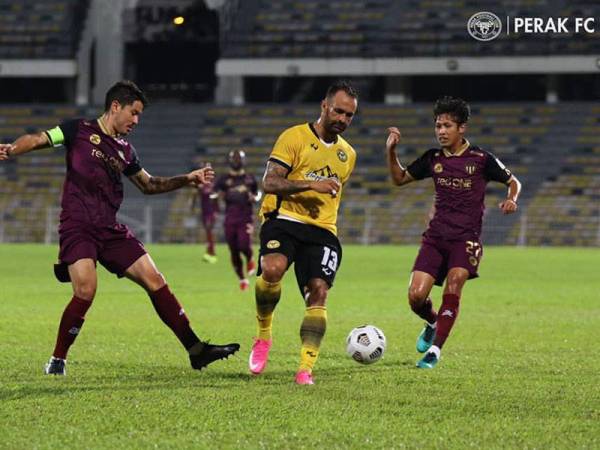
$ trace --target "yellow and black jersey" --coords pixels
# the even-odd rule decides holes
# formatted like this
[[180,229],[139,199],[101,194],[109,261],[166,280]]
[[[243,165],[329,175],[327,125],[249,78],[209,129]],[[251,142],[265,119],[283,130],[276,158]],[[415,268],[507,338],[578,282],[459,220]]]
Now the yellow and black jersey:
[[328,194],[323,194],[310,190],[285,196],[266,194],[259,213],[262,219],[280,215],[329,230],[337,235],[337,215],[342,195],[343,187],[354,168],[356,160],[356,154],[353,148],[339,135],[333,144],[326,144],[321,141],[311,124],[305,123],[287,129],[280,135],[273,148],[269,161],[282,165],[288,170],[287,180],[303,180],[310,181],[335,178],[343,185],[335,198]]

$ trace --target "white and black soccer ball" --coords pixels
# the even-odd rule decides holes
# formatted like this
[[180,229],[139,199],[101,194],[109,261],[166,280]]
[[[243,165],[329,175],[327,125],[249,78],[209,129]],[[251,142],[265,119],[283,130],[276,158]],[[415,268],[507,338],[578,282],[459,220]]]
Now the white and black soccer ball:
[[386,339],[384,333],[377,327],[370,325],[365,325],[354,328],[347,337],[347,346],[346,350],[349,356],[361,364],[371,364],[381,359],[385,351],[386,345]]

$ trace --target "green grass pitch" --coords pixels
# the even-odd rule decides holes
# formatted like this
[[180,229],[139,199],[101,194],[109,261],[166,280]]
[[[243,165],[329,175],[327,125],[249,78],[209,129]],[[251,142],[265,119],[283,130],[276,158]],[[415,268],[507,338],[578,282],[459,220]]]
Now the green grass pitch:
[[[466,283],[459,318],[436,370],[420,371],[413,367],[418,357],[413,345],[422,325],[407,306],[406,289],[416,247],[346,247],[342,267],[328,301],[329,325],[315,373],[316,386],[293,385],[299,350],[299,329],[304,307],[291,272],[287,277],[274,325],[274,345],[266,372],[258,378],[247,373],[247,359],[255,329],[253,292],[240,293],[223,246],[216,265],[201,263],[199,246],[150,246],[149,251],[188,313],[198,334],[215,342],[238,341],[243,347],[236,357],[212,365],[200,373],[192,370],[177,340],[158,318],[144,292],[129,281],[117,279],[100,268],[98,293],[80,337],[69,355],[67,378],[42,376],[42,368],[52,349],[60,316],[71,294],[70,286],[54,282],[51,268],[57,253],[57,246],[0,245],[0,410],[1,448],[252,448],[442,448],[600,448],[600,300],[599,249],[486,248],[479,279]],[[383,360],[371,366],[361,366],[345,355],[345,338],[351,329],[367,322],[383,329],[389,344]],[[438,287],[432,293],[436,308],[441,300]]]

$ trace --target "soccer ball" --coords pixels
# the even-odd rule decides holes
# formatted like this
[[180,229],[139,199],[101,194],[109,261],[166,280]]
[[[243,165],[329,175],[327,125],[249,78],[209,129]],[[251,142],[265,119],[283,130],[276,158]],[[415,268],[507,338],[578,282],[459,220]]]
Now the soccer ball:
[[365,325],[354,328],[347,337],[347,346],[346,350],[349,356],[361,364],[371,364],[381,359],[385,351],[386,345],[386,338],[382,331],[377,327],[370,325]]

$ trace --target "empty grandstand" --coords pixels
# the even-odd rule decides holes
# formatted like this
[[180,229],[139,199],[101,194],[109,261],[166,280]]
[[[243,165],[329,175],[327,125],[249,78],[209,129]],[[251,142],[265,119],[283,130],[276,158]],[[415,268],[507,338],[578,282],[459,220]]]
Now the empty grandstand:
[[239,1],[231,2],[230,13],[234,15],[230,21],[223,40],[225,57],[262,58],[369,57],[480,56],[482,52],[488,55],[569,55],[577,53],[596,54],[600,46],[600,38],[596,35],[577,35],[567,33],[554,37],[532,35],[523,40],[517,35],[489,43],[475,43],[465,32],[465,25],[472,14],[489,8],[500,17],[519,16],[546,18],[553,17],[594,17],[598,3],[593,1],[541,0],[496,2],[481,2],[457,0],[433,0],[427,1],[405,0],[330,1],[318,0],[285,0],[276,2],[261,0],[251,2]]
[[[364,243],[416,244],[428,219],[433,193],[431,183],[423,182],[398,190],[389,183],[383,153],[386,126],[397,126],[404,132],[400,157],[406,163],[434,144],[430,101],[441,93],[466,96],[474,108],[468,136],[472,142],[493,152],[521,178],[524,188],[517,217],[502,217],[495,206],[505,194],[502,185],[489,185],[483,240],[492,244],[600,246],[600,138],[598,134],[600,83],[596,58],[600,34],[526,37],[504,36],[491,43],[475,43],[466,32],[466,19],[481,8],[480,2],[445,0],[427,2],[375,0],[365,2],[281,1],[117,1],[110,12],[102,1],[0,1],[0,65],[10,71],[0,71],[0,82],[6,87],[0,95],[0,141],[7,142],[26,132],[49,128],[67,117],[99,115],[104,89],[119,77],[138,78],[151,95],[151,103],[131,140],[138,149],[144,167],[154,174],[177,174],[208,160],[219,170],[225,170],[224,157],[234,147],[247,151],[249,169],[260,177],[273,142],[285,127],[316,119],[323,88],[332,78],[350,76],[362,91],[358,114],[347,135],[359,154],[356,169],[345,190],[340,217],[340,235],[345,242]],[[2,242],[49,242],[55,239],[64,160],[61,148],[39,152],[0,165],[2,177],[0,236]],[[121,216],[149,242],[195,242],[202,238],[197,216],[189,210],[190,189],[158,198],[146,198],[129,185]],[[495,9],[499,15],[599,15],[600,10],[594,1],[514,1]],[[195,63],[178,58],[181,68],[164,65],[153,72],[151,55],[164,53],[176,41]],[[195,27],[183,32],[172,23],[173,14],[196,14]],[[98,40],[108,25],[116,27],[110,39]],[[470,69],[467,57],[479,62],[481,74]],[[216,53],[193,53],[198,44]],[[49,74],[35,73],[33,67],[52,68]],[[207,63],[193,76],[198,61]],[[46,92],[59,85],[59,96]]]

